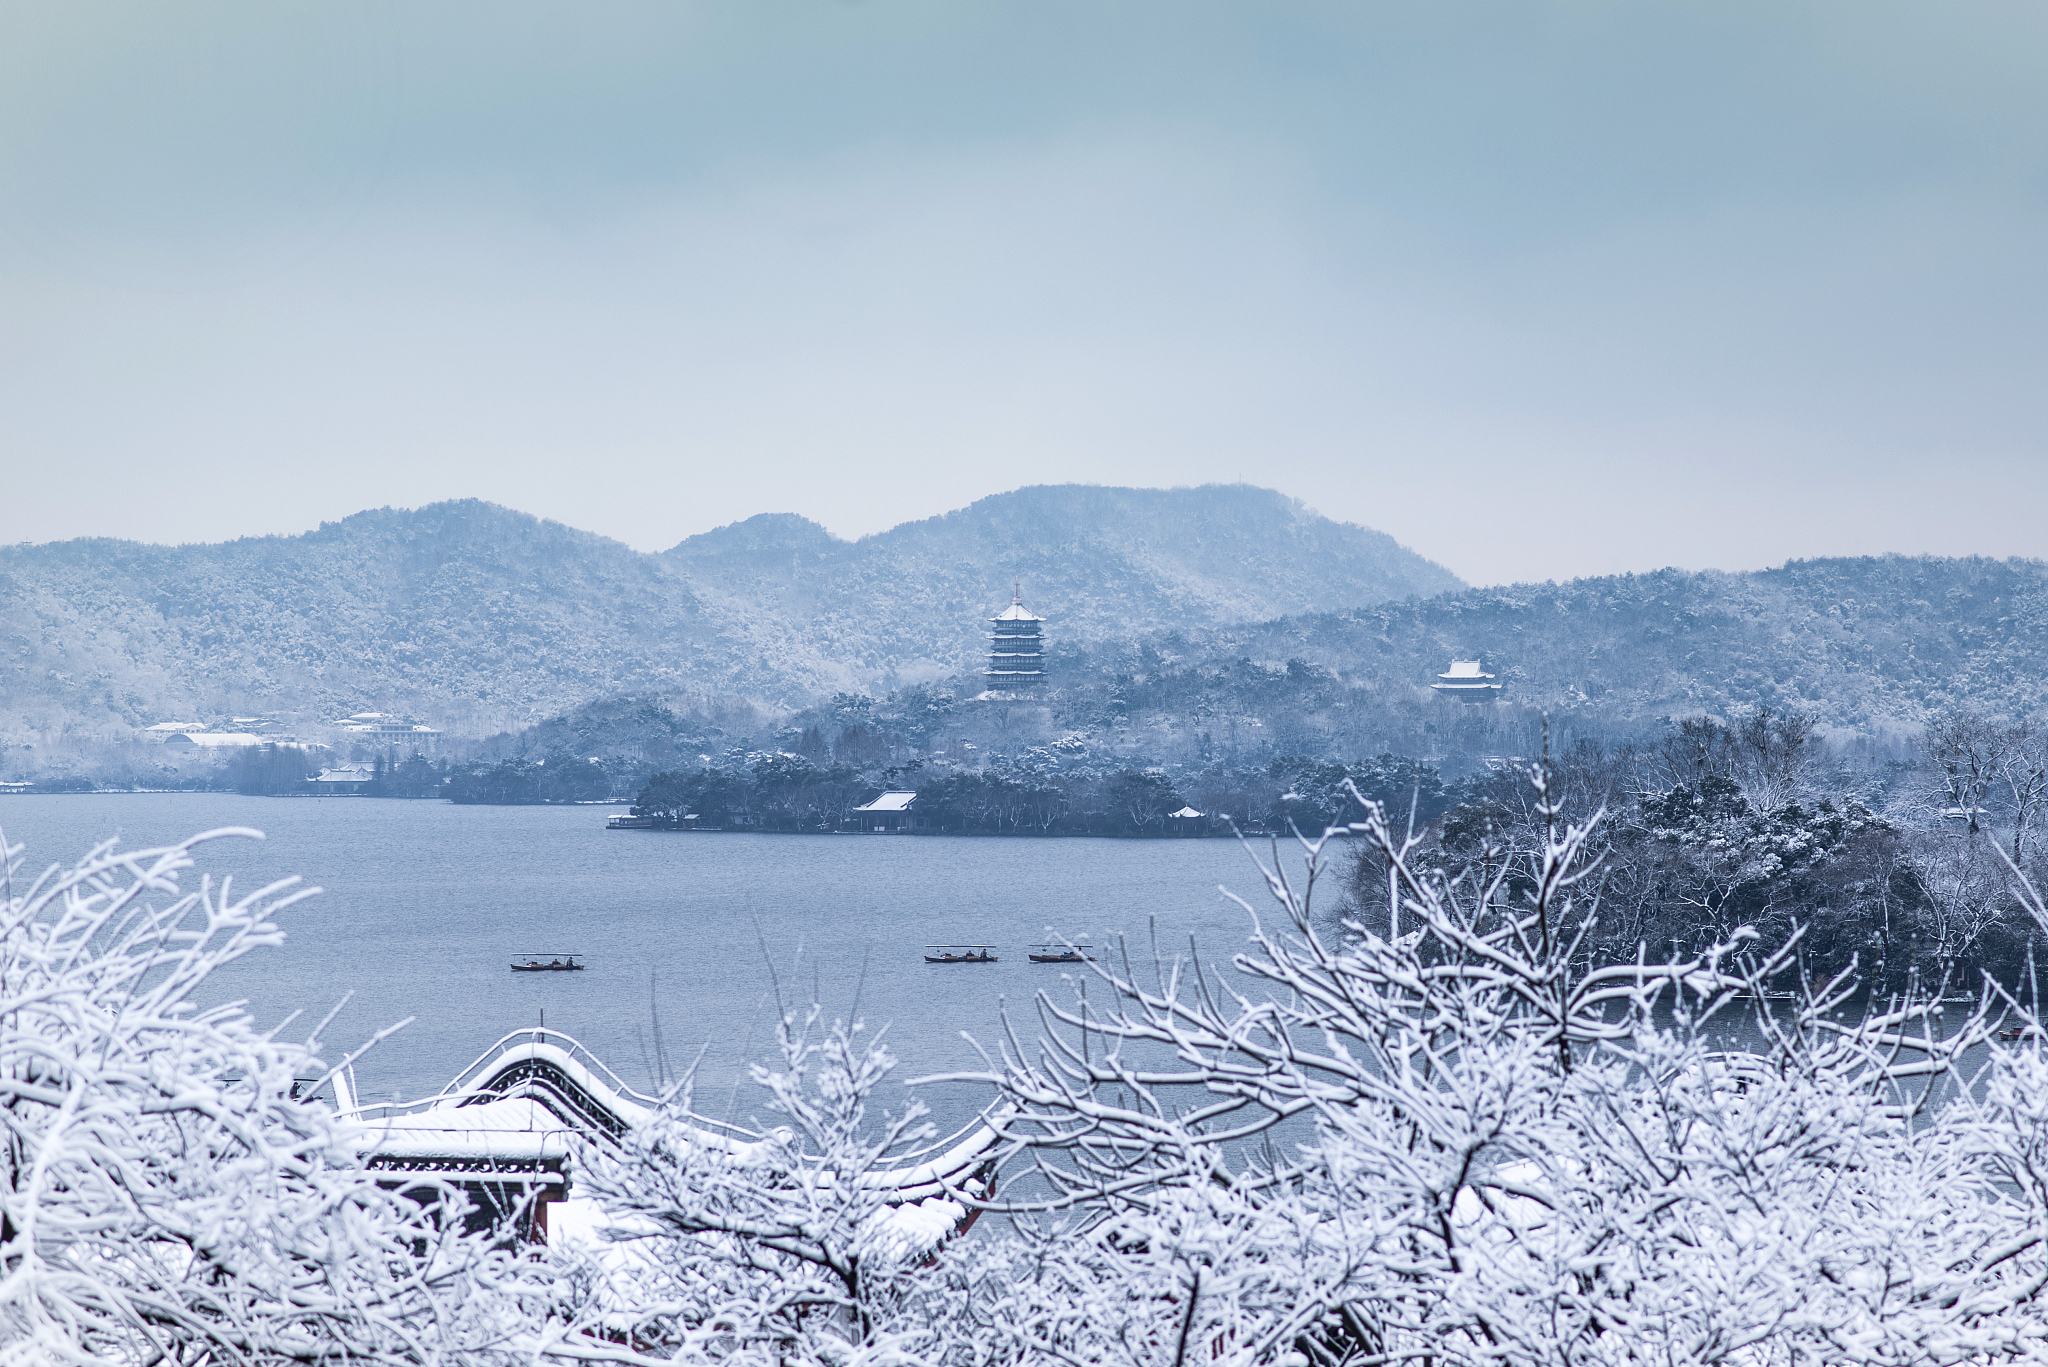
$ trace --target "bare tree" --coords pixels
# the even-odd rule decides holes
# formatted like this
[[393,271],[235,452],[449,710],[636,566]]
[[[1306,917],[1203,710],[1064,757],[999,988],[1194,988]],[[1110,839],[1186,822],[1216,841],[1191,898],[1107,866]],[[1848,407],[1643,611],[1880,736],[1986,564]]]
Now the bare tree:
[[1919,833],[1908,840],[1913,872],[1923,897],[1919,920],[1925,937],[1924,949],[1944,979],[2013,906],[2006,887],[2005,870],[1996,847],[1955,834],[1936,831]]
[[1808,713],[1775,711],[1762,703],[1743,716],[1733,727],[1735,776],[1751,804],[1764,813],[1773,811],[1797,796],[1805,784],[1812,762],[1811,736],[1818,718]]
[[1998,722],[1967,711],[1951,710],[1930,722],[1922,738],[1922,748],[1933,765],[1942,774],[1951,811],[1965,821],[1970,835],[1980,834],[1984,801],[1999,777],[2010,742],[2010,729]]
[[1999,779],[2009,798],[2013,817],[2012,858],[2015,865],[2024,867],[2026,860],[2025,844],[2030,820],[2048,792],[2048,731],[2031,718],[2023,718],[2008,728],[1998,766]]
[[1703,715],[1679,719],[1674,730],[1656,743],[1655,754],[1663,772],[1659,775],[1665,787],[1683,784],[1695,786],[1710,773],[1726,773],[1729,767],[1736,738],[1733,730],[1715,718]]

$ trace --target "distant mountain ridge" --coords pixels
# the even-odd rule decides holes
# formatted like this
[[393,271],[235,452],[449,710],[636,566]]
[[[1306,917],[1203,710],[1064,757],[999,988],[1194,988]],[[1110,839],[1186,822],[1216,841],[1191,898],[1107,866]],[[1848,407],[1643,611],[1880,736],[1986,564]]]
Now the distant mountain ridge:
[[1378,532],[1325,520],[1284,495],[1238,485],[1160,491],[1070,486],[1022,489],[852,542],[794,514],[767,514],[691,537],[660,555],[476,500],[364,512],[304,534],[173,548],[102,539],[0,548],[0,744],[120,737],[157,720],[274,713],[304,723],[361,710],[399,711],[471,736],[520,727],[602,697],[692,690],[786,704],[958,674],[977,667],[985,621],[1021,578],[1025,601],[1046,616],[1053,650],[1101,663],[1143,641],[1180,660],[1315,660],[1353,681],[1421,688],[1454,657],[1483,657],[1521,702],[1646,718],[1767,703],[1817,712],[1833,725],[1876,731],[1909,728],[1944,705],[2031,711],[2048,667],[2048,566],[2036,561],[1891,557],[1804,561],[1754,573],[1662,571],[1549,584],[1472,588]]
[[869,625],[851,645],[871,671],[951,673],[970,663],[975,646],[959,626],[1005,601],[999,590],[1019,583],[1026,603],[1047,617],[1055,641],[1086,642],[1126,638],[1151,626],[1206,630],[1212,626],[1440,593],[1464,587],[1452,573],[1406,550],[1386,534],[1326,519],[1279,493],[1237,485],[1166,490],[1049,486],[1018,490],[852,542],[838,540],[814,523],[786,514],[763,515],[688,539],[665,554],[699,585],[757,597],[791,620],[816,624],[856,620]]
[[0,548],[1,739],[111,735],[167,718],[272,712],[309,719],[368,709],[405,712],[471,734],[523,724],[596,698],[631,690],[705,689],[791,704],[839,689],[875,689],[972,667],[983,623],[1019,575],[1059,641],[1088,642],[1155,625],[1241,623],[1320,606],[1363,604],[1460,586],[1455,577],[1379,533],[1333,522],[1274,492],[1241,485],[1154,491],[1058,485],[993,496],[965,509],[848,543],[795,515],[767,515],[691,538],[661,555],[475,500],[363,512],[305,534],[172,547],[100,539]]
[[2035,560],[1885,556],[1801,561],[1751,573],[1664,571],[1553,583],[1486,588],[1213,630],[1188,646],[1210,655],[1313,660],[1354,679],[1425,685],[1454,657],[1480,658],[1504,680],[1512,700],[1555,709],[1595,705],[1619,717],[1650,718],[1769,705],[1814,713],[1831,725],[1876,734],[1909,730],[1948,706],[2015,715],[2035,711],[2048,669],[2048,564]]

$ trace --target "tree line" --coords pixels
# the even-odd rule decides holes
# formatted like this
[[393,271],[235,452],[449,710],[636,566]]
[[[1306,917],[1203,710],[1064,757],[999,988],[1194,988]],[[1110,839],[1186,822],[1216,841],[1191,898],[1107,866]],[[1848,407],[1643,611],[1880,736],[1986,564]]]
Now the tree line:
[[[1759,708],[1732,721],[1689,717],[1654,742],[1608,746],[1584,740],[1538,761],[1548,798],[1539,803],[1519,765],[1455,786],[1441,819],[1415,827],[1412,859],[1451,876],[1481,883],[1501,873],[1511,891],[1532,885],[1539,855],[1561,824],[1598,821],[1598,909],[1582,950],[1589,962],[1624,963],[1640,952],[1682,954],[1749,928],[1768,946],[1799,940],[1804,970],[1830,974],[1854,967],[1860,982],[1881,995],[1919,983],[1972,983],[1984,971],[2009,984],[2021,981],[2042,934],[2014,889],[2017,871],[2048,887],[2048,871],[2034,827],[2048,775],[2048,745],[2037,726],[1955,711],[1935,720],[1922,740],[1924,763],[1876,773],[1830,770],[1810,715]],[[1348,869],[1354,907],[1374,905],[1386,888],[1384,860],[1367,845]]]
[[[370,774],[355,795],[383,798],[446,799],[459,804],[526,805],[605,800],[617,786],[614,772],[600,761],[557,750],[542,757],[505,759],[494,763],[435,760],[417,752],[403,758],[379,753],[370,763]],[[318,767],[306,747],[290,744],[265,744],[237,750],[218,777],[218,787],[249,795],[277,796],[310,794]]]
[[[656,773],[639,789],[632,811],[676,828],[691,817],[701,827],[793,832],[842,830],[855,827],[854,809],[888,790],[915,791],[916,831],[930,834],[1151,836],[1194,833],[1266,832],[1304,823],[1319,828],[1343,818],[1352,788],[1432,821],[1448,803],[1447,789],[1433,767],[1390,753],[1353,765],[1290,755],[1256,767],[1219,764],[1173,776],[1162,769],[1097,763],[1082,746],[1055,744],[981,768],[954,768],[917,760],[876,770],[840,762],[816,763],[800,754],[753,754],[746,761]],[[1191,808],[1201,817],[1176,819],[1174,814]]]

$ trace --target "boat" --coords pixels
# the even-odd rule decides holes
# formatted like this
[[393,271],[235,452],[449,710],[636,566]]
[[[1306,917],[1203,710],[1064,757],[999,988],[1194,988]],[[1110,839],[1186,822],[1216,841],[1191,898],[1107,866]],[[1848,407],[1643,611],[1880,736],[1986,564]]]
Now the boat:
[[579,956],[572,954],[558,954],[545,961],[536,956],[530,956],[523,961],[515,961],[510,964],[512,971],[521,972],[546,972],[581,971],[587,968],[585,964],[577,962]]
[[993,963],[999,960],[989,946],[945,945],[929,945],[923,959],[928,963]]
[[1096,961],[1084,951],[1091,947],[1085,944],[1077,946],[1049,943],[1033,946],[1028,958],[1034,963],[1086,963]]

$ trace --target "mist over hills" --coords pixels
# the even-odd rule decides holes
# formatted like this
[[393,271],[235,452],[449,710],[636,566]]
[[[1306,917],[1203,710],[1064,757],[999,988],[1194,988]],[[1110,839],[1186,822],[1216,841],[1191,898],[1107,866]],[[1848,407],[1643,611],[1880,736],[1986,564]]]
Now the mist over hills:
[[1187,640],[1179,651],[1206,658],[1301,659],[1328,667],[1357,683],[1426,684],[1451,656],[1480,657],[1503,679],[1513,702],[1556,710],[1594,707],[1617,719],[1649,719],[1704,711],[1721,715],[1760,704],[1812,713],[1828,725],[1878,736],[1916,729],[1928,715],[1951,706],[2018,716],[2034,710],[2048,663],[2048,566],[2039,561],[1889,556],[1802,561],[1750,573],[1665,571],[1554,583],[1471,589],[1432,597],[1218,628]]
[[173,547],[98,539],[0,548],[0,723],[10,744],[69,736],[107,739],[159,720],[264,713],[311,721],[360,709],[408,713],[471,735],[522,724],[619,691],[699,689],[792,704],[841,688],[879,689],[966,669],[981,648],[981,620],[1005,602],[1017,576],[1070,645],[1167,623],[1236,623],[1457,587],[1456,577],[1376,532],[1333,522],[1274,492],[1239,485],[1161,491],[1068,486],[1020,490],[852,543],[792,515],[769,515],[691,538],[662,556],[476,500],[363,512],[305,534]]
[[1151,627],[1195,629],[1439,593],[1463,587],[1454,574],[1406,550],[1386,534],[1323,518],[1282,495],[1241,485],[1161,490],[1061,486],[1023,489],[852,542],[837,540],[817,524],[786,514],[767,514],[688,539],[665,554],[696,583],[752,599],[782,616],[830,631],[841,620],[864,623],[859,643],[872,663],[912,682],[969,664],[977,643],[960,628],[990,605],[990,593],[1021,580],[1026,602],[1053,619],[1058,638],[1071,643],[1122,639]]
[[1392,714],[1430,705],[1426,685],[1452,656],[1484,658],[1519,704],[1638,720],[1772,703],[1873,735],[1910,730],[1942,706],[2029,711],[2048,662],[2048,567],[2036,561],[1891,557],[1808,561],[1754,573],[1664,571],[1561,583],[1472,589],[1381,533],[1330,521],[1275,492],[1237,485],[1162,491],[1067,486],[1023,489],[852,542],[792,514],[767,514],[689,538],[661,555],[478,501],[367,511],[303,534],[177,548],[98,539],[0,549],[0,732],[13,768],[33,767],[21,745],[119,741],[151,722],[269,714],[301,727],[359,709],[406,713],[461,736],[515,730],[606,697],[691,694],[798,708],[842,690],[875,693],[929,680],[971,692],[986,619],[1021,578],[1026,602],[1043,614],[1074,719],[1115,716],[1128,681],[1177,677],[1154,691],[1159,708],[1220,717],[1245,711],[1246,661],[1271,673],[1298,659],[1334,675],[1354,718],[1378,709],[1390,737],[1407,733]]

